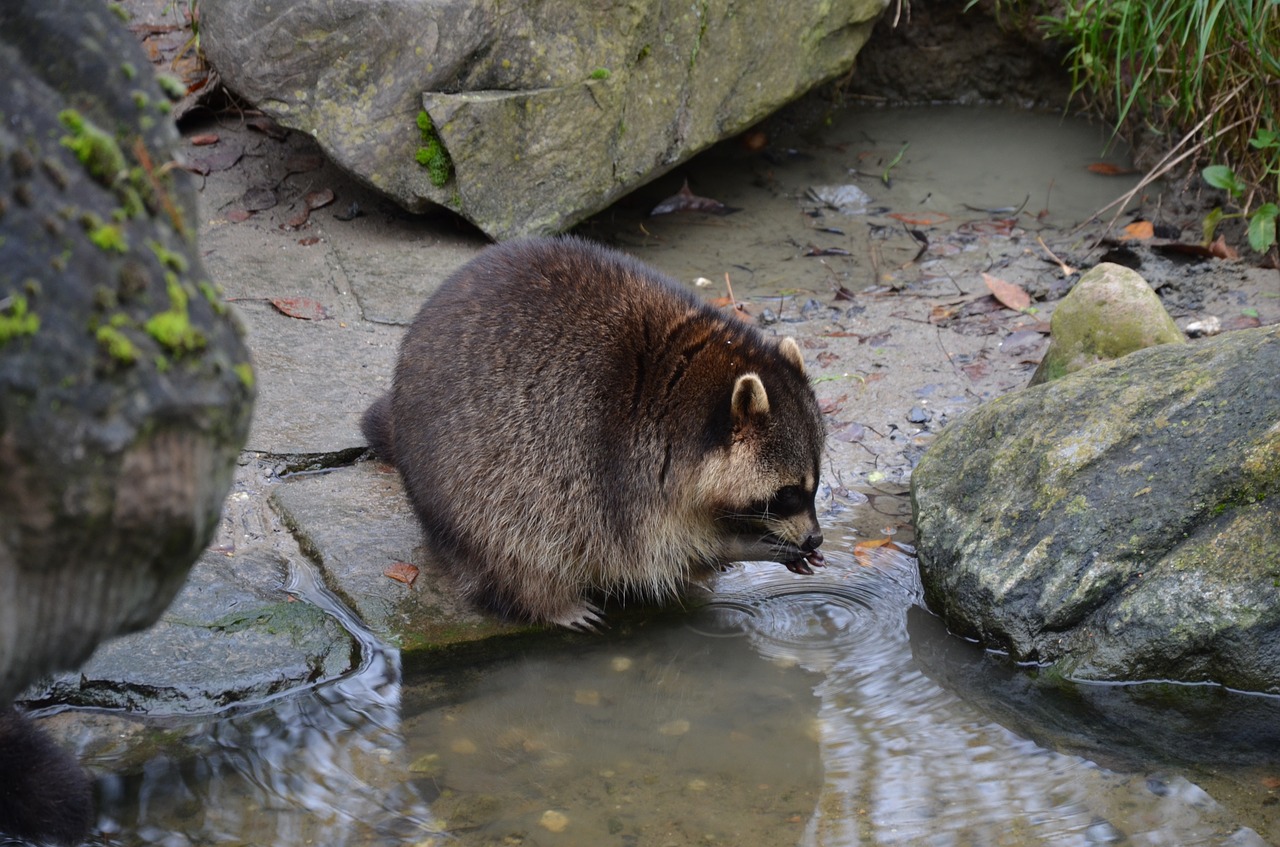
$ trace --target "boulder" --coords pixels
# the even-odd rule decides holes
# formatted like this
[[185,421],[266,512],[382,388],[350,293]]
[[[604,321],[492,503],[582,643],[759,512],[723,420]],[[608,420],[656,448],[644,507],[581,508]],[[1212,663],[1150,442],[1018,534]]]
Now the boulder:
[[1044,664],[1066,677],[1105,681],[1168,680],[1215,683],[1243,690],[1280,693],[1280,380],[1280,329],[1275,326],[1229,333],[1196,343],[1158,345],[989,402],[948,427],[928,449],[911,478],[925,600],[953,632],[1006,652],[1018,661]]
[[102,639],[149,625],[165,609],[216,527],[249,421],[254,375],[239,327],[200,265],[193,186],[171,163],[178,138],[168,114],[169,101],[137,43],[108,5],[67,0],[15,0],[0,5],[0,185],[0,705],[49,670],[76,667]]
[[1165,309],[1159,298],[1142,276],[1127,267],[1110,263],[1101,263],[1085,273],[1057,306],[1051,318],[1050,344],[1031,380],[1032,385],[1049,381],[1099,362],[1121,357],[1142,348],[1168,343],[1184,343],[1186,338]]
[[765,2],[664,4],[649,0],[628,4],[510,3],[493,0],[361,0],[201,0],[201,45],[224,83],[281,123],[314,136],[334,162],[413,212],[436,204],[451,207],[496,239],[561,231],[714,143],[741,131],[815,85],[848,71],[887,0],[837,0],[822,4]]

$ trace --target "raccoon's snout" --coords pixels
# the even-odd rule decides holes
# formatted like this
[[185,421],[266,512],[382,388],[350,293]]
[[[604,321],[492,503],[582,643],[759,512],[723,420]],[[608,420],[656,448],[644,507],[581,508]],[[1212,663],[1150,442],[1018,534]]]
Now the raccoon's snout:
[[815,530],[809,532],[800,544],[801,549],[806,553],[810,553],[820,547],[824,539],[822,532],[819,530]]

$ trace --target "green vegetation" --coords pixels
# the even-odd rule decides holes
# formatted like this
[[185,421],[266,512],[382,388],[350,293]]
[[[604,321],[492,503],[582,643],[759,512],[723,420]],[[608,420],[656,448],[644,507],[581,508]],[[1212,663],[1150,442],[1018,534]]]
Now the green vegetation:
[[169,271],[166,275],[167,289],[171,303],[170,308],[151,317],[145,324],[146,331],[162,345],[173,353],[193,352],[202,349],[206,344],[205,336],[191,325],[188,312],[188,295],[175,274]]
[[1280,5],[1273,0],[1069,0],[1062,4],[1042,0],[997,0],[998,11],[1035,25],[1044,36],[1065,43],[1075,94],[1092,108],[1113,118],[1118,132],[1154,132],[1169,152],[1149,173],[1147,182],[1189,165],[1211,165],[1202,175],[1210,185],[1226,190],[1236,213],[1218,212],[1204,227],[1210,236],[1218,221],[1231,217],[1248,218],[1250,246],[1262,253],[1275,247],[1276,202],[1280,197],[1280,88],[1274,83],[1280,75]]
[[133,364],[138,359],[138,352],[136,347],[128,337],[119,329],[112,325],[102,325],[95,331],[95,338],[113,360],[126,364]]
[[38,315],[29,312],[28,302],[25,296],[17,294],[0,299],[0,345],[18,337],[34,335],[39,328],[40,323]]
[[416,119],[422,142],[415,155],[416,162],[428,170],[430,181],[437,187],[443,187],[452,177],[453,169],[451,160],[426,110],[420,110]]
[[601,67],[593,71],[589,77],[593,80],[605,80],[610,78],[611,73],[607,68]]
[[111,135],[84,118],[78,111],[68,109],[59,113],[59,120],[72,133],[61,138],[61,144],[71,150],[92,176],[105,186],[112,187],[127,169],[124,155]]

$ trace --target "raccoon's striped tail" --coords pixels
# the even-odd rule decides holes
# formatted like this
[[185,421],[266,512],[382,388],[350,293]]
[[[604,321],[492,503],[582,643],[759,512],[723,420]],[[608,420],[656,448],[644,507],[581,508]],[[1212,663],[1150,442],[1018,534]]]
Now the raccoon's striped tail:
[[391,410],[391,394],[383,395],[371,404],[362,417],[361,422],[361,430],[374,452],[383,460],[389,463],[395,464],[393,429]]

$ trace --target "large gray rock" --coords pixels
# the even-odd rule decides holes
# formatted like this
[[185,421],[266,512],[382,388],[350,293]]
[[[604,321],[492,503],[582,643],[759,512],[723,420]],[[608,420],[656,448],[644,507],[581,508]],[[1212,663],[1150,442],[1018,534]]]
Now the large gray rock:
[[827,3],[740,2],[735,4],[638,2],[629,4],[515,3],[485,0],[375,0],[348,4],[326,0],[201,0],[201,46],[226,83],[283,124],[312,134],[337,163],[414,212],[434,203],[452,207],[495,238],[560,231],[721,139],[743,130],[813,86],[848,70],[886,0],[837,0]]
[[1280,692],[1280,379],[1280,328],[1239,331],[1193,344],[1163,344],[991,401],[950,426],[928,450],[911,478],[925,600],[953,631],[1009,653],[1017,660],[1050,664],[1065,676],[1099,680],[1163,679],[1217,683],[1244,690]]
[[214,531],[248,427],[254,376],[238,325],[203,272],[195,242],[195,199],[185,173],[170,166],[177,140],[164,94],[138,44],[105,4],[60,0],[11,0],[0,9],[0,275],[0,706],[49,669],[76,667],[106,637],[147,626],[162,613]]

